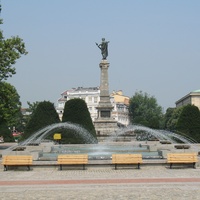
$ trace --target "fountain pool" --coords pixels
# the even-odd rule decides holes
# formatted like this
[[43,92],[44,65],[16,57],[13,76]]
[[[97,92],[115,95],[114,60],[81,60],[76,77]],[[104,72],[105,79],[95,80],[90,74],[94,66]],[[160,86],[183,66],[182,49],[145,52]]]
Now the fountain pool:
[[44,152],[40,154],[39,159],[40,160],[56,160],[58,154],[88,154],[89,161],[90,160],[109,160],[112,158],[112,154],[135,154],[139,153],[142,154],[143,158],[146,159],[160,158],[157,151],[150,151],[148,145],[139,145],[139,142],[137,145],[129,144],[123,145],[125,144],[119,144],[115,143],[117,144],[102,144],[94,145],[90,144],[82,145],[55,145],[51,147],[51,151],[49,152]]

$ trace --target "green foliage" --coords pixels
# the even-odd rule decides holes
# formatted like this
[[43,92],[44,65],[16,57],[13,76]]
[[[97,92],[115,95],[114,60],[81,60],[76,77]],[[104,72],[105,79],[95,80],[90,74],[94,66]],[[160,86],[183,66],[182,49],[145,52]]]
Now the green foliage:
[[0,121],[4,121],[9,127],[13,127],[13,126],[17,127],[20,124],[22,116],[21,113],[21,105],[20,98],[15,88],[15,87],[8,83],[4,82],[0,82]]
[[[81,125],[81,126],[87,130],[96,138],[96,134],[94,126],[92,122],[92,120],[86,104],[84,100],[80,99],[71,99],[65,103],[65,106],[62,121],[65,122],[69,122]],[[84,139],[80,137],[78,139],[74,133],[73,135],[73,131],[68,131],[67,133],[67,137],[66,141],[67,141],[71,143],[84,143]]]
[[179,118],[177,122],[177,131],[178,131],[187,135],[195,139],[199,142],[200,142],[200,112],[198,108],[199,107],[193,106],[195,105],[191,105],[187,104],[189,105],[184,106],[181,113]]
[[180,107],[176,108],[168,108],[167,110],[164,119],[165,117],[165,126],[164,128],[171,131],[175,131],[177,127],[177,123],[184,107]]
[[37,101],[32,103],[28,102],[27,103],[29,107],[29,109],[28,107],[26,111],[30,113],[29,115],[23,116],[23,122],[25,125],[26,127],[26,125],[29,121],[31,119],[32,115],[36,109],[38,105],[40,102]]
[[167,127],[168,122],[172,116],[173,112],[174,112],[175,108],[168,108],[166,111],[166,112],[164,116],[164,127],[162,128],[166,129]]
[[14,142],[14,139],[12,135],[11,131],[8,127],[7,123],[3,120],[1,120],[0,123],[0,136],[3,136],[4,140],[4,142]]
[[146,93],[142,93],[140,90],[140,92],[136,92],[132,98],[130,98],[130,103],[129,108],[130,118],[132,123],[139,124],[152,128],[156,128],[156,129],[160,127],[160,124],[163,117],[162,108],[157,104],[157,100],[152,96],[150,96]]
[[33,113],[35,111],[37,107],[40,102],[36,101],[36,102],[31,103],[28,101],[27,103],[29,107],[27,110],[28,112]]
[[[11,76],[17,72],[13,66],[16,62],[16,60],[20,58],[23,54],[27,54],[27,51],[25,49],[25,45],[22,39],[21,40],[18,36],[9,38],[10,39],[5,39],[3,35],[3,32],[0,28],[0,130],[4,136],[5,141],[9,141],[13,139],[11,132],[8,128],[9,126],[11,130],[14,126],[19,132],[23,129],[22,120],[22,116],[20,108],[21,108],[20,98],[14,86],[13,86],[8,83],[4,82],[8,77],[13,77]],[[0,25],[2,25],[4,20],[0,19],[0,20]],[[0,6],[0,14],[1,12],[1,4]]]
[[[25,50],[25,45],[22,39],[17,36],[14,37],[14,36],[8,39],[4,39],[2,30],[0,30],[0,71],[0,81],[5,80],[9,77],[11,77],[16,73],[16,69],[12,66],[16,63],[16,60],[20,58],[22,54],[26,55],[27,53],[26,48]],[[0,21],[0,25],[3,23],[1,18]],[[1,13],[1,8],[0,11]]]
[[52,103],[48,101],[43,101],[38,104],[37,107],[32,114],[30,119],[26,126],[24,135],[23,139],[27,138],[35,132],[44,127],[52,124],[60,122],[58,115],[54,107],[53,103]]

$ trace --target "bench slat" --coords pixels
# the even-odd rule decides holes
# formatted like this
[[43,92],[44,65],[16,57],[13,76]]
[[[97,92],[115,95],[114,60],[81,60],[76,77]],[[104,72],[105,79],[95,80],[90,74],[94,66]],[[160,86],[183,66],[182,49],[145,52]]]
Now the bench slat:
[[140,167],[141,162],[142,164],[142,154],[113,154],[112,157],[112,164],[115,164],[115,169],[117,169],[117,164],[138,164],[138,170]]
[[122,163],[127,164],[131,164],[142,163],[142,155],[140,154],[113,154],[112,157],[112,163],[114,164],[118,164]]
[[2,164],[5,165],[10,165],[8,164],[13,165],[18,165],[19,163],[21,164],[25,164],[23,165],[28,164],[32,164],[32,161],[33,159],[31,155],[30,156],[16,155],[18,156],[14,155],[5,155],[7,156],[3,156],[3,159]]
[[173,163],[177,164],[192,163],[194,167],[194,165],[197,161],[198,163],[197,153],[170,153],[168,154],[167,155],[167,163],[171,164],[170,165],[170,169],[171,168]]
[[60,164],[77,164],[75,163],[80,164],[87,164],[88,162],[88,155],[86,154],[70,155],[72,154],[67,155],[69,154],[64,154],[62,155],[58,155],[57,163]]
[[32,165],[33,161],[33,159],[32,155],[5,155],[4,157],[3,155],[2,165],[4,165],[4,170],[8,171],[7,170],[7,166],[27,166],[28,168],[29,169],[30,169],[29,166]]
[[62,169],[62,165],[81,165],[82,163],[84,169],[85,164],[88,164],[88,155],[86,154],[61,154],[63,155],[58,155],[57,162],[57,164],[61,165],[60,166],[61,171]]

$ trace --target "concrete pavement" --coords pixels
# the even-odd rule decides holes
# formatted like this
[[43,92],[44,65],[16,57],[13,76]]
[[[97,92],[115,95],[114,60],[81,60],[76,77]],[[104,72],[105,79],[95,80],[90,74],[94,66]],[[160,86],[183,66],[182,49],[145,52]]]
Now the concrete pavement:
[[140,171],[134,167],[121,168],[115,171],[113,167],[88,167],[87,170],[75,169],[71,170],[67,169],[60,171],[56,168],[35,168],[33,167],[31,171],[26,171],[22,169],[12,170],[4,172],[2,167],[0,170],[0,199],[6,200],[15,199],[26,199],[30,200],[35,199],[47,199],[51,200],[56,199],[60,200],[65,199],[85,199],[89,200],[116,199],[163,199],[188,199],[200,199],[200,168],[194,169],[193,168],[177,167],[170,169],[166,166],[150,166],[141,166]]

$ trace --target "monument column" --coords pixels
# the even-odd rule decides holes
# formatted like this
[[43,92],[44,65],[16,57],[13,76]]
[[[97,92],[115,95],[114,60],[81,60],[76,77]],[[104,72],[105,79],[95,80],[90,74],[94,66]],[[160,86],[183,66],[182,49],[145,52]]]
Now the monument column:
[[113,133],[118,129],[116,120],[112,118],[112,111],[113,107],[110,101],[109,89],[108,72],[109,64],[106,58],[108,56],[107,47],[108,42],[105,42],[105,40],[103,37],[102,42],[99,46],[96,42],[96,44],[101,50],[103,59],[101,61],[99,65],[100,69],[101,69],[100,80],[100,100],[98,106],[96,107],[98,114],[97,118],[94,122],[95,129],[97,134],[98,140],[102,140],[104,139],[103,136],[107,137],[109,135],[112,133]]
[[110,118],[111,116],[111,112],[113,108],[113,107],[110,101],[109,89],[108,76],[108,72],[109,62],[108,64],[107,60],[102,60],[99,65],[101,70],[100,83],[100,99],[99,104],[97,108],[98,110],[98,114],[99,118]]

